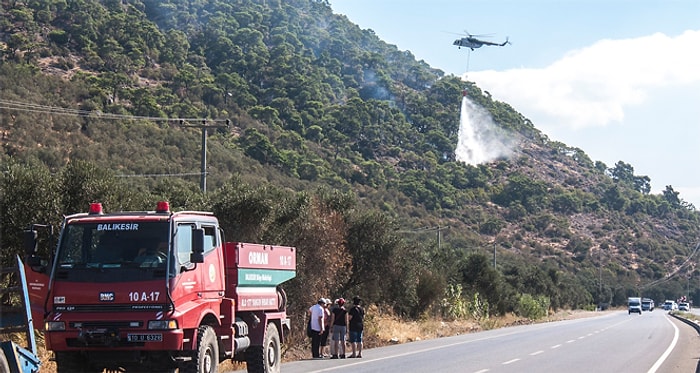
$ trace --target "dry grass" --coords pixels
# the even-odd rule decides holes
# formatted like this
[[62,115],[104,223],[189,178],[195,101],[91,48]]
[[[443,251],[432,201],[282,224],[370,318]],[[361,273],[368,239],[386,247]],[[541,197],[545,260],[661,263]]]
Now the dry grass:
[[679,317],[681,317],[699,324],[700,320],[700,316],[697,315],[690,312],[680,311],[672,311],[671,313]]

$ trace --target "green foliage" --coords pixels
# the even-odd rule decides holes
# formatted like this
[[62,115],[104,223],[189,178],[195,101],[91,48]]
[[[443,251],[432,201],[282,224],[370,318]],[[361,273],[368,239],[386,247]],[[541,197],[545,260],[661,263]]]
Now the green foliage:
[[[441,303],[441,316],[449,320],[463,319],[476,314],[480,316],[483,315],[483,312],[470,312],[470,302],[466,299],[464,297],[461,284],[450,284],[445,290],[444,296]],[[475,301],[479,296],[475,294]]]
[[[393,287],[399,287],[410,288],[415,287],[406,283],[416,276],[406,276],[403,266],[397,265],[400,257],[401,251],[404,247],[401,241],[395,232],[395,228],[387,216],[374,212],[360,212],[348,216],[347,241],[346,245],[352,258],[353,275],[345,286],[346,290],[354,289],[359,293],[366,294],[371,299],[386,299],[392,302],[401,303],[389,290]],[[414,272],[418,268],[412,268]]]
[[120,187],[111,171],[100,168],[93,164],[83,161],[73,161],[66,166],[61,173],[59,190],[58,192],[62,199],[62,206],[61,211],[67,214],[72,214],[85,211],[89,203],[94,202],[101,202],[105,208],[114,211],[136,209],[135,204],[128,200],[132,196],[124,196],[120,195]]
[[483,234],[494,235],[498,233],[505,225],[502,221],[495,219],[490,219],[480,225],[479,231]]
[[[46,167],[40,164],[23,165],[12,159],[7,159],[3,166],[0,175],[0,234],[1,240],[0,245],[0,267],[7,267],[15,263],[14,256],[23,253],[23,239],[22,232],[33,224],[52,224],[57,226],[60,221],[60,201],[59,196],[54,178]],[[50,251],[49,245],[42,245],[40,254],[47,257]]]
[[244,242],[260,242],[267,228],[275,220],[275,212],[280,204],[289,197],[284,191],[271,186],[256,188],[243,182],[237,178],[233,178],[212,196],[211,209],[217,216],[223,229],[230,236]]
[[564,192],[554,195],[551,199],[552,207],[555,211],[560,212],[566,214],[571,214],[581,212],[583,208],[583,202],[581,198],[575,193],[571,192]]
[[504,314],[510,310],[508,303],[507,292],[505,284],[500,273],[494,269],[486,256],[479,254],[474,254],[467,257],[463,262],[461,266],[462,277],[461,282],[467,292],[474,294],[480,294],[485,304],[491,304],[494,311],[499,313]]
[[478,321],[483,321],[489,319],[490,315],[489,310],[489,305],[488,301],[483,300],[478,292],[473,294],[472,299],[468,304],[467,308],[468,310],[468,314],[474,319]]
[[529,294],[522,294],[519,298],[516,310],[516,313],[520,316],[533,320],[537,320],[547,316],[550,304],[549,298],[542,296],[534,297]]
[[507,206],[516,201],[530,212],[535,212],[548,207],[547,188],[546,184],[540,181],[532,179],[524,175],[514,174],[509,177],[507,183],[502,191],[493,197],[494,202],[502,206]]
[[443,293],[445,292],[446,284],[446,279],[438,273],[426,270],[420,270],[419,275],[418,282],[416,286],[417,308],[419,310],[429,311],[433,305],[437,305]]

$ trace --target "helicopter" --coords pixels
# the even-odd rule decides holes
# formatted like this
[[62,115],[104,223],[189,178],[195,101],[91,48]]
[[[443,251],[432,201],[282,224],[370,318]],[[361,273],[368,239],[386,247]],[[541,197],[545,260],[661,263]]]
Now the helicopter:
[[479,48],[485,45],[488,46],[504,46],[510,43],[508,37],[506,39],[503,43],[496,43],[478,39],[477,36],[481,35],[473,35],[466,32],[466,37],[461,38],[454,41],[453,45],[455,45],[459,48],[463,47],[467,47],[474,51],[475,48]]

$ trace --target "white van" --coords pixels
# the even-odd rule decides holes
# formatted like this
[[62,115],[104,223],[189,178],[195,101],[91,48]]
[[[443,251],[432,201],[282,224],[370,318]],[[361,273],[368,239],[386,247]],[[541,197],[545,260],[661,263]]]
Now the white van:
[[628,314],[630,314],[634,312],[639,313],[641,316],[642,312],[642,302],[640,297],[629,297],[628,300]]

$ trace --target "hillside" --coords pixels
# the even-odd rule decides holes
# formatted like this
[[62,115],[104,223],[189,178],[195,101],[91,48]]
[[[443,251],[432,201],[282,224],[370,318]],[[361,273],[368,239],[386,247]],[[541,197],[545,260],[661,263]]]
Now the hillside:
[[[659,300],[685,295],[700,299],[700,294],[690,280],[697,277],[695,261],[699,214],[669,186],[659,195],[650,194],[650,180],[623,161],[610,166],[590,159],[584,151],[545,137],[530,120],[506,103],[496,101],[474,84],[443,73],[333,13],[325,0],[151,1],[48,0],[40,2],[2,1],[0,31],[0,133],[1,260],[6,261],[21,250],[21,229],[34,222],[60,223],[62,215],[84,210],[90,200],[106,201],[109,209],[146,209],[157,199],[169,199],[176,208],[212,210],[220,216],[230,238],[297,245],[300,250],[300,273],[288,292],[299,300],[291,305],[299,314],[318,297],[363,294],[370,302],[388,305],[404,315],[466,316],[483,300],[489,313],[520,312],[530,296],[547,308],[590,308],[599,303],[619,304],[639,292]],[[472,166],[456,160],[462,92],[465,87],[474,104],[488,111],[498,129],[518,139],[511,156]],[[202,126],[207,126],[206,189],[201,191]]]

